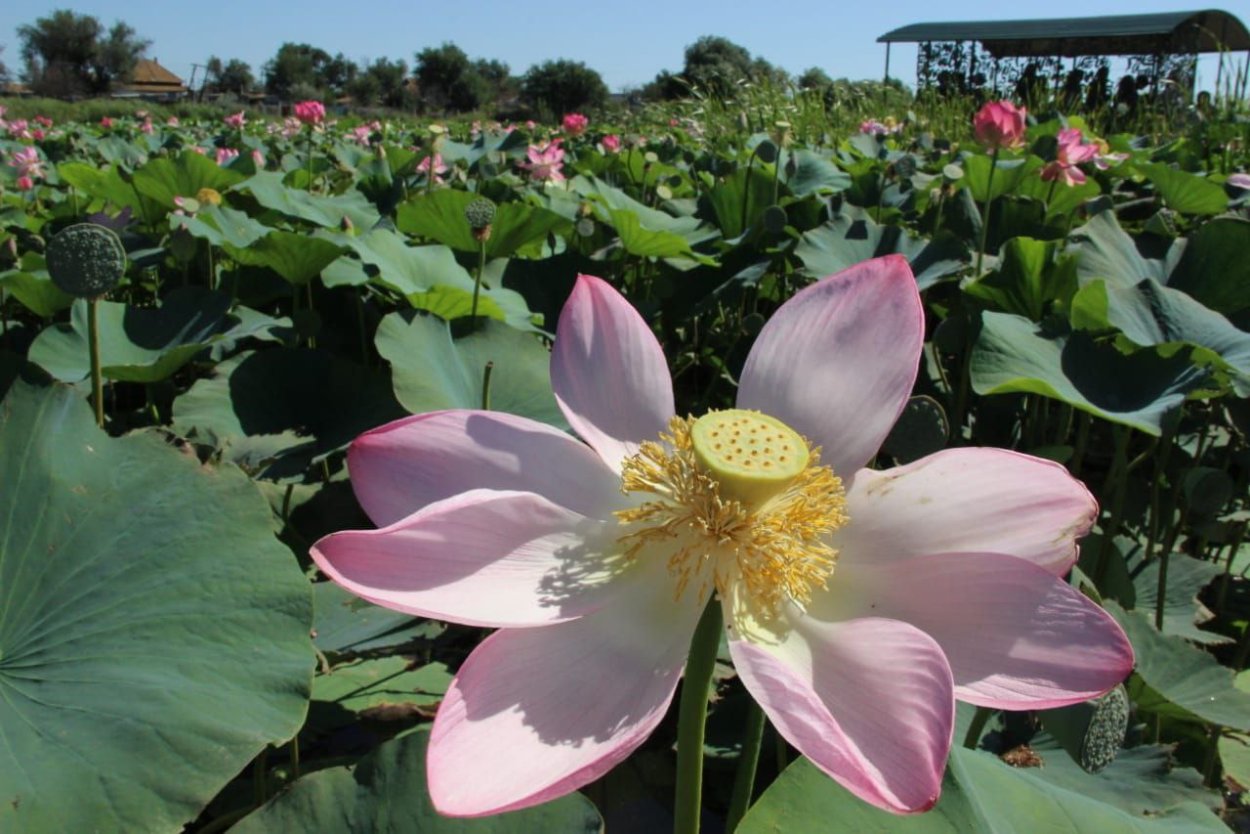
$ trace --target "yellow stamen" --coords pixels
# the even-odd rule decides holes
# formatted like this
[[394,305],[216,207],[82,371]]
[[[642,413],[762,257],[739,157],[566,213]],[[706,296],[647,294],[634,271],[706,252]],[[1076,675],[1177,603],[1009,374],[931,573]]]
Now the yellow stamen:
[[[831,533],[846,523],[845,494],[841,481],[829,467],[819,465],[819,452],[785,424],[757,412],[733,410],[713,413],[702,418],[674,418],[660,440],[644,443],[638,453],[625,461],[622,472],[622,491],[644,499],[638,506],[615,514],[628,531],[620,538],[628,556],[636,556],[644,546],[661,546],[669,550],[668,567],[676,582],[675,597],[680,598],[692,581],[698,581],[698,594],[703,598],[713,582],[721,598],[738,598],[745,589],[755,616],[774,617],[787,600],[805,606],[815,589],[824,589],[836,566],[837,552],[827,541]],[[725,432],[740,432],[732,449],[714,449]],[[766,460],[783,472],[781,477],[753,474]],[[742,462],[753,449],[761,453],[749,467]]]

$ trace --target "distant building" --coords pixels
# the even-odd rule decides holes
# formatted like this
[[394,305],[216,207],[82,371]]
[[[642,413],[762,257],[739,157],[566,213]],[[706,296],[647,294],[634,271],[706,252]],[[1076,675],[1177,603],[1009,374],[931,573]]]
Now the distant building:
[[118,85],[111,94],[115,98],[141,98],[154,101],[176,101],[189,94],[189,90],[180,78],[161,65],[154,59],[140,59],[136,64],[129,82]]

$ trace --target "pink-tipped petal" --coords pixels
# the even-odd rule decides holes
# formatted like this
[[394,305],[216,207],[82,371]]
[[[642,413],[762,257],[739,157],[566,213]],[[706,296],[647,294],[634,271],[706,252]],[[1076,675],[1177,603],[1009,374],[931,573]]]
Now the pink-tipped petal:
[[423,414],[399,420],[362,434],[349,448],[348,462],[353,488],[360,504],[377,526],[389,526],[428,504],[474,489],[531,491],[584,515],[599,517],[602,509],[619,499],[619,479],[589,447],[555,428],[529,419],[500,412],[454,410]]
[[847,494],[847,513],[852,521],[836,533],[833,544],[840,549],[841,564],[875,564],[886,561],[947,552],[1003,552],[1032,562],[1059,576],[1069,571],[1077,556],[1076,541],[1088,532],[1097,515],[1097,503],[1083,484],[1056,463],[1000,449],[961,448],[939,452],[907,465],[881,471],[859,471]]
[[831,583],[830,599],[816,601],[813,610],[821,617],[834,612],[848,618],[870,615],[904,620],[934,637],[949,660],[959,699],[982,706],[1014,710],[1045,709],[1068,705],[1101,695],[1124,680],[1132,670],[1135,656],[1123,630],[1109,614],[1068,584],[1029,562],[999,554],[941,554],[891,562],[878,566],[841,566]]
[[923,311],[914,277],[905,258],[893,255],[857,264],[800,291],[776,312],[758,336],[742,371],[737,403],[740,408],[761,410],[782,420],[822,448],[822,461],[844,477],[851,476],[873,457],[907,401],[914,383],[923,342]]
[[435,806],[442,814],[470,817],[487,815],[534,805],[562,796],[606,773],[638,747],[664,716],[681,673],[699,607],[689,592],[675,603],[663,558],[641,568],[648,575],[598,613],[558,626],[498,632],[481,644],[461,667],[434,720],[428,756],[429,790]]
[[657,439],[675,413],[671,378],[663,352],[653,333],[630,303],[607,283],[593,276],[581,275],[561,313],[552,355],[551,376],[555,397],[573,429],[614,469],[619,471],[621,460],[636,452],[640,442]]
[[615,558],[617,522],[590,519],[533,493],[475,490],[435,503],[390,526],[375,530],[338,532],[320,539],[311,550],[314,561],[327,576],[348,590],[379,605],[409,613],[471,625],[493,627],[538,625],[576,618],[598,609],[616,592],[634,569]]
[[738,674],[779,732],[818,767],[860,798],[893,813],[914,813],[930,809],[937,801],[953,733],[954,707],[951,672],[935,640],[904,622],[873,617],[834,623],[798,619],[782,643],[774,645],[731,639],[730,649]]

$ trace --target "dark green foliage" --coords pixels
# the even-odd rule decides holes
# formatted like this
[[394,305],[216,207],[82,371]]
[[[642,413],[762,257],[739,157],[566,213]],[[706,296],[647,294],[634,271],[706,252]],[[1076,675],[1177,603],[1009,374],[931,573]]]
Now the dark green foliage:
[[521,93],[523,100],[541,114],[556,119],[570,112],[595,109],[604,106],[608,97],[608,90],[598,72],[588,67],[582,62],[560,59],[545,62],[531,67],[521,79]]
[[114,83],[127,78],[138,60],[143,57],[152,42],[138,37],[136,31],[126,23],[117,20],[107,31],[96,17],[60,8],[32,23],[17,27],[28,82],[35,91],[43,95],[66,96],[75,94],[107,92]]

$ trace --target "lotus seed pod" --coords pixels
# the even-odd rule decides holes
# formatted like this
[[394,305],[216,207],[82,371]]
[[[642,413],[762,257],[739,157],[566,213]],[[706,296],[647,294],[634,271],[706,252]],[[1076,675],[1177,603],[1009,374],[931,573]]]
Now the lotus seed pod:
[[471,201],[464,209],[464,215],[470,227],[475,230],[485,228],[493,222],[496,212],[496,206],[491,200],[484,198],[478,198]]
[[63,291],[76,297],[92,298],[101,296],[117,286],[124,274],[126,266],[126,253],[118,236],[110,229],[92,223],[83,223],[67,227],[49,241],[46,254],[47,268],[54,284]]

